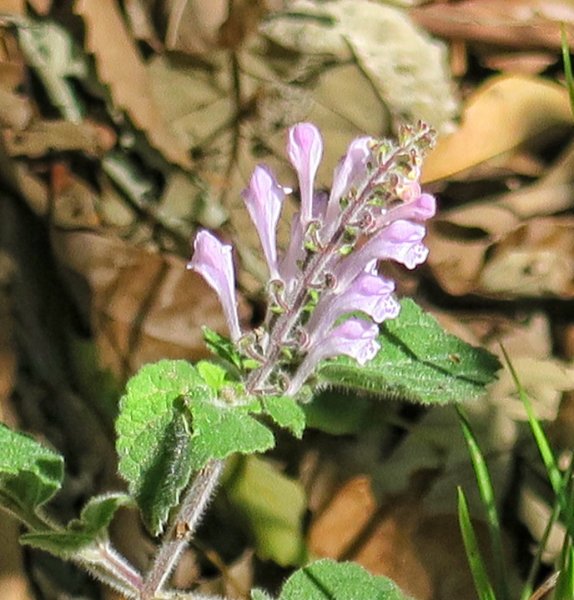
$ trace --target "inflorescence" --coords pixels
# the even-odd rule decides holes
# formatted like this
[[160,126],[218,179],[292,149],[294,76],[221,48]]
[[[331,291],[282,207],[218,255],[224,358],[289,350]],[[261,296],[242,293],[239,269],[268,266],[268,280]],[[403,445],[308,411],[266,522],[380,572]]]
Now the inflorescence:
[[379,352],[379,324],[398,315],[400,306],[394,295],[395,282],[378,273],[379,261],[393,260],[411,269],[424,262],[429,251],[422,242],[426,232],[424,222],[436,213],[434,196],[422,192],[419,184],[423,155],[434,142],[434,131],[424,123],[401,128],[397,141],[360,137],[354,140],[334,171],[332,187],[329,194],[313,189],[323,150],[323,142],[319,130],[310,123],[299,123],[288,130],[287,156],[297,173],[301,208],[292,220],[290,243],[281,257],[276,246],[276,230],[284,198],[292,191],[278,183],[271,169],[263,165],[257,166],[243,195],[247,209],[257,230],[269,271],[267,315],[262,326],[245,334],[241,331],[237,310],[231,246],[223,244],[206,230],[199,231],[194,242],[194,254],[187,267],[198,272],[217,293],[225,314],[231,338],[244,353],[257,361],[258,366],[249,373],[245,382],[248,391],[296,394],[322,360],[342,355],[350,356],[363,365]]

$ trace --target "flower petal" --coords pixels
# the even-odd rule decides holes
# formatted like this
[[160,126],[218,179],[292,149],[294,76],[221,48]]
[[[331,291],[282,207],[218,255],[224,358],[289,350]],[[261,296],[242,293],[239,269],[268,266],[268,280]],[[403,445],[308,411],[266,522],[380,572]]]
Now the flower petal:
[[309,123],[300,123],[290,128],[288,135],[287,154],[292,165],[297,170],[301,199],[301,220],[303,231],[313,216],[313,192],[315,176],[322,157],[323,149],[322,137],[317,127]]
[[306,325],[307,332],[311,339],[321,337],[321,330],[325,328],[329,329],[341,316],[354,311],[360,311],[370,316],[378,324],[385,320],[395,318],[400,310],[400,306],[393,294],[395,287],[394,281],[366,271],[357,276],[347,289],[341,293],[330,292],[323,295]]
[[376,356],[381,346],[376,340],[379,332],[378,326],[370,321],[354,318],[350,318],[340,325],[331,330],[319,343],[314,344],[294,375],[287,390],[287,394],[295,394],[306,381],[320,361],[340,355],[346,355],[355,359],[361,366]]
[[347,152],[336,167],[334,172],[333,181],[325,221],[329,229],[335,226],[337,218],[341,210],[340,201],[351,189],[359,184],[361,180],[367,177],[367,165],[372,156],[371,146],[373,141],[371,137],[363,136],[352,141],[348,148]]
[[425,221],[433,217],[436,212],[436,199],[431,195],[427,193],[422,193],[417,197],[407,202],[401,203],[394,206],[377,218],[375,227],[380,228],[385,226],[394,221],[401,220],[411,220],[420,222]]
[[335,270],[338,291],[345,290],[354,279],[364,270],[366,265],[374,260],[394,260],[411,269],[424,262],[428,254],[428,248],[421,243],[426,233],[424,225],[406,220],[397,220],[379,231],[361,247],[355,250],[348,256],[340,260]]
[[258,165],[253,173],[248,187],[243,191],[242,195],[251,218],[257,230],[269,269],[271,278],[278,278],[276,242],[276,229],[285,193],[284,188],[278,184],[271,170],[266,166]]
[[209,232],[205,230],[200,230],[197,235],[194,242],[194,253],[186,268],[195,271],[201,275],[217,294],[223,309],[232,340],[237,341],[241,336],[235,296],[235,285],[231,246],[223,244]]

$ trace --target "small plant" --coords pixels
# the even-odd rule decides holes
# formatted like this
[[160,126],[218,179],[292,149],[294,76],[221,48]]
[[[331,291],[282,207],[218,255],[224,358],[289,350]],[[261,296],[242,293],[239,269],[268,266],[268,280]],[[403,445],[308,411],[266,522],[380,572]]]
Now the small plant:
[[[0,428],[0,499],[4,508],[20,519],[27,529],[21,541],[77,563],[131,599],[147,600],[163,598],[199,598],[196,594],[168,590],[169,575],[195,532],[220,479],[225,461],[230,455],[266,452],[275,445],[273,426],[285,428],[300,439],[305,429],[304,403],[311,402],[316,391],[330,387],[427,404],[444,404],[479,396],[500,367],[495,357],[446,333],[411,300],[397,301],[394,282],[379,272],[380,261],[396,261],[411,270],[426,260],[425,221],[435,214],[435,198],[421,191],[419,180],[424,153],[433,143],[433,131],[424,124],[400,129],[397,141],[361,137],[353,141],[335,171],[330,194],[313,189],[324,145],[317,127],[303,122],[288,131],[287,155],[298,176],[301,209],[292,221],[290,243],[282,256],[276,247],[276,229],[284,198],[289,192],[266,166],[257,166],[242,197],[258,233],[269,272],[267,313],[261,325],[252,331],[243,331],[237,314],[232,249],[207,231],[198,231],[189,268],[202,275],[219,297],[229,329],[229,339],[205,329],[205,340],[216,359],[193,365],[181,360],[163,360],[143,367],[127,384],[116,425],[119,472],[128,484],[128,492],[92,497],[78,518],[64,526],[54,522],[45,506],[63,483],[63,458],[24,435]],[[403,600],[405,596],[389,579],[371,576],[357,565],[320,561],[298,570],[285,584],[279,599],[376,598]],[[147,572],[140,573],[112,547],[107,529],[118,507],[137,507],[149,532],[160,539],[157,553]],[[252,590],[253,600],[269,600],[267,592]]]

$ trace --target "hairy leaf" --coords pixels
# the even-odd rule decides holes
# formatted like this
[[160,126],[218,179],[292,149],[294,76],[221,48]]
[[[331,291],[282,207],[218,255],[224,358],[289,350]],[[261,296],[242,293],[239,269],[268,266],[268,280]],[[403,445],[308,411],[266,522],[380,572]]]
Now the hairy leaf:
[[93,543],[107,540],[107,529],[115,513],[120,507],[128,505],[133,502],[130,496],[123,494],[109,494],[91,498],[82,511],[80,518],[72,520],[64,531],[42,532],[25,534],[20,538],[22,543],[41,549],[66,559],[77,554]]
[[470,345],[453,335],[446,333],[433,317],[427,314],[410,299],[404,299],[401,303],[401,311],[398,318],[384,323],[379,339],[381,349],[375,358],[362,367],[350,358],[342,357],[323,363],[318,372],[319,386],[331,385],[350,390],[358,390],[375,395],[429,404],[443,404],[476,398],[482,394],[486,385],[495,379],[500,363],[495,356],[484,350]]
[[291,575],[284,585],[278,600],[354,600],[360,598],[372,600],[410,600],[389,578],[372,575],[360,566],[353,563],[338,563],[329,559],[323,559],[313,563],[297,571]]
[[266,413],[281,427],[285,428],[292,432],[294,436],[300,439],[305,428],[305,413],[301,407],[293,397],[269,396],[262,400],[262,404]]
[[162,531],[171,508],[177,504],[182,490],[189,482],[193,472],[200,469],[212,458],[223,459],[235,452],[250,453],[266,450],[274,445],[274,437],[270,430],[253,417],[262,411],[259,401],[244,398],[240,385],[234,382],[226,383],[224,370],[219,366],[204,362],[195,367],[182,360],[164,360],[157,363],[145,366],[128,382],[127,391],[120,403],[120,413],[116,425],[118,436],[119,471],[129,484],[129,490],[137,500],[147,527],[156,535]]
[[50,499],[61,486],[64,473],[62,456],[44,447],[28,436],[11,430],[0,423],[0,502],[5,508],[26,521],[27,517],[33,514],[35,510]]

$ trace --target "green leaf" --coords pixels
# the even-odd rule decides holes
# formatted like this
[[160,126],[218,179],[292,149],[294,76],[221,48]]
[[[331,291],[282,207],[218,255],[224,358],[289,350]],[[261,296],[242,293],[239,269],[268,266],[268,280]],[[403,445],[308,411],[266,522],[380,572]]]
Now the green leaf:
[[305,413],[297,401],[292,397],[288,397],[268,396],[263,399],[262,403],[265,413],[269,415],[278,426],[288,429],[295,436],[299,439],[301,438],[305,428]]
[[510,598],[510,592],[508,588],[508,578],[506,573],[505,558],[503,548],[502,531],[498,514],[493,484],[484,455],[470,425],[461,408],[457,407],[458,414],[477,482],[482,503],[487,515],[487,521],[490,535],[491,549],[496,577],[497,600],[506,600]]
[[476,398],[482,394],[486,385],[495,379],[500,366],[498,359],[487,351],[472,346],[453,335],[446,333],[433,317],[427,314],[409,298],[401,301],[401,311],[399,317],[383,324],[379,338],[381,349],[375,358],[362,367],[353,360],[344,356],[322,364],[318,371],[318,387],[334,386],[381,396],[429,404],[443,404]]
[[355,434],[364,429],[372,421],[374,404],[368,398],[359,396],[353,393],[347,393],[343,390],[327,390],[319,393],[308,403],[303,406],[305,412],[307,427],[318,429],[332,435],[342,435]]
[[48,501],[57,491],[61,486],[64,474],[64,467],[63,458],[58,454],[44,447],[28,436],[11,430],[0,423],[0,504],[5,508],[26,521],[33,515],[36,509]]
[[183,360],[165,360],[144,367],[128,382],[127,391],[120,403],[120,414],[117,420],[119,471],[128,482],[130,491],[137,501],[147,527],[155,536],[162,531],[171,508],[178,503],[181,492],[190,480],[193,471],[200,470],[211,458],[222,459],[233,453],[252,453],[266,450],[274,445],[274,437],[270,430],[253,417],[263,410],[257,400],[244,398],[241,387],[235,383],[224,384],[225,371],[219,366],[204,362],[197,369]]
[[232,341],[207,327],[203,327],[202,331],[205,343],[209,350],[224,361],[235,367],[239,371],[241,371],[243,367],[243,357],[237,350]]
[[370,600],[408,600],[411,598],[400,590],[396,584],[386,577],[372,575],[359,565],[352,563],[338,563],[329,559],[324,559],[313,563],[295,572],[284,584],[279,600],[355,600],[359,599]]
[[30,533],[22,535],[20,539],[22,543],[51,553],[65,559],[75,555],[95,542],[107,541],[107,530],[116,512],[120,507],[133,504],[131,497],[125,494],[108,494],[91,498],[84,508],[79,519],[75,519],[69,523],[65,530],[61,531]]
[[120,412],[116,424],[120,474],[128,481],[130,493],[135,497],[142,512],[144,521],[152,533],[157,534],[161,531],[170,510],[178,501],[180,493],[189,480],[192,470],[190,451],[191,434],[188,421],[189,417],[182,398],[191,403],[198,398],[211,396],[212,392],[192,365],[184,361],[164,361],[145,366],[127,383],[127,391],[120,401]]
[[199,374],[208,386],[216,392],[219,392],[224,385],[225,385],[227,372],[221,367],[209,361],[201,361],[195,365],[195,367]]
[[230,503],[241,516],[241,522],[246,523],[253,537],[257,555],[264,559],[270,559],[283,566],[300,565],[305,558],[306,551],[303,533],[303,518],[306,508],[306,500],[305,493],[300,483],[287,477],[266,461],[253,455],[237,460],[232,470],[226,474],[225,490]]
[[191,449],[192,459],[194,468],[198,469],[205,465],[210,458],[222,459],[236,452],[247,454],[264,451],[274,446],[274,437],[271,431],[251,415],[261,412],[261,408],[258,400],[253,400],[245,404],[226,405],[208,400],[197,399],[189,405],[193,418],[193,435]]

